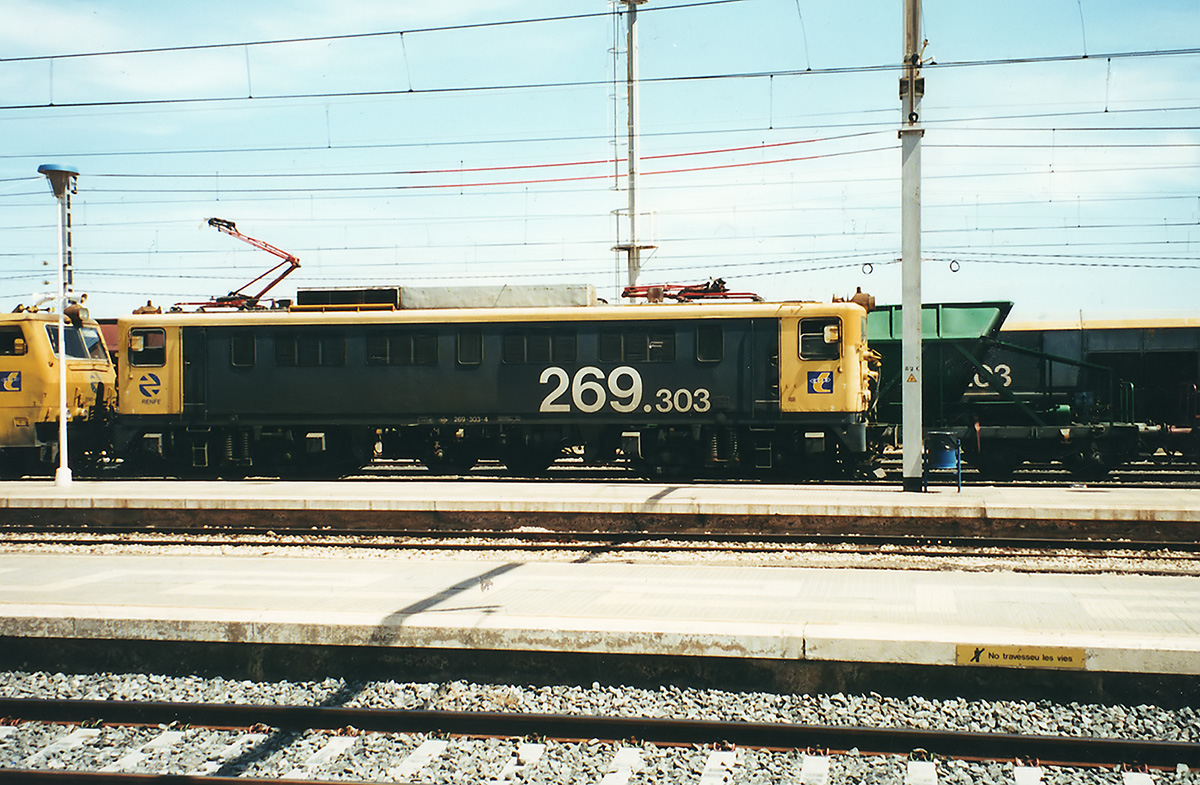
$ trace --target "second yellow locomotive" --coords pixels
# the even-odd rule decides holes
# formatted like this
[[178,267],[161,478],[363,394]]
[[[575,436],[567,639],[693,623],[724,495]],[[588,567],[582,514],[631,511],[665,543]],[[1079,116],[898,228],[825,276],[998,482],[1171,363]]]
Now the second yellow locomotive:
[[57,313],[20,308],[14,313],[0,315],[0,473],[6,476],[49,473],[58,461],[58,439],[60,404],[58,363],[66,361],[69,458],[74,466],[85,469],[107,457],[110,420],[116,406],[115,374],[97,322],[76,315],[64,328],[65,353],[60,351]]

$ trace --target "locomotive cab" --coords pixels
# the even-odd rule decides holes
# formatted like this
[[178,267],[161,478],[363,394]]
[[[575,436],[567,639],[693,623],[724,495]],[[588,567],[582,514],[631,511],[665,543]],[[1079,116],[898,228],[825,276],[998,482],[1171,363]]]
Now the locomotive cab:
[[866,339],[865,316],[860,309],[846,307],[836,310],[822,308],[822,313],[809,315],[803,312],[780,319],[780,352],[781,412],[863,413],[870,405],[869,384],[873,371]]
[[[0,315],[0,472],[7,476],[50,473],[58,460],[58,422],[60,409],[59,368],[60,357],[57,314],[21,309],[16,313]],[[115,374],[97,323],[87,318],[65,325],[68,438],[72,453],[71,462],[82,470],[102,459],[110,439],[111,416],[116,404]]]

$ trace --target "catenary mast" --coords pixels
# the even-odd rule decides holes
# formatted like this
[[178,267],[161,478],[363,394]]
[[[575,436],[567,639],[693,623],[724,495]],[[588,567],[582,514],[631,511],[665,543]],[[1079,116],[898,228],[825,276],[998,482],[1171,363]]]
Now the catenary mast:
[[639,244],[637,191],[638,175],[638,67],[637,44],[637,9],[647,0],[618,0],[626,8],[627,20],[625,53],[626,67],[627,197],[628,242],[615,246],[614,250],[625,252],[627,257],[627,275],[626,286],[638,286],[641,269],[641,251],[651,249],[653,245]]
[[921,0],[904,0],[903,74],[900,81],[901,115],[900,135],[902,155],[902,301],[902,454],[903,486],[906,491],[919,491],[923,489],[924,453],[922,412],[921,235],[921,208],[920,191],[921,169],[921,142],[924,130],[921,124],[920,107],[925,82],[920,75],[921,53],[924,44],[921,35]]

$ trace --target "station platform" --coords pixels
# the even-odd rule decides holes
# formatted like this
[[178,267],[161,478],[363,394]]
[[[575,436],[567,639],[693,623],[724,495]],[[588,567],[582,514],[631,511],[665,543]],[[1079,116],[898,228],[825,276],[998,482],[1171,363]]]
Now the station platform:
[[0,525],[140,526],[184,528],[243,523],[381,530],[439,530],[536,528],[576,531],[779,532],[832,534],[883,533],[931,536],[972,535],[1030,537],[1077,527],[1084,536],[1125,538],[1137,541],[1194,541],[1200,533],[1200,489],[1077,487],[931,486],[927,493],[907,493],[892,485],[777,485],[753,483],[691,484],[578,480],[530,482],[493,478],[464,481],[419,479],[292,482],[77,481],[63,489],[48,481],[0,482]]
[[827,662],[946,666],[952,669],[1020,669],[1200,676],[1200,577],[872,570],[470,560],[465,558],[54,554],[0,553],[0,639],[122,640],[661,656],[789,662]]

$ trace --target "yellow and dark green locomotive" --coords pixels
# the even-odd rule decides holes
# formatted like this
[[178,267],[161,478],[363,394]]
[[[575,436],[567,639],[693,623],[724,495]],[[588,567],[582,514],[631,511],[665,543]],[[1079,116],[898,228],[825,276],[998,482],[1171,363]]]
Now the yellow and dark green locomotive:
[[437,472],[462,473],[481,459],[498,459],[517,474],[536,474],[565,453],[596,465],[626,459],[650,477],[765,475],[793,478],[851,472],[868,457],[868,418],[877,371],[865,335],[866,309],[856,302],[788,302],[406,310],[393,307],[301,308],[225,313],[175,313],[136,315],[119,319],[120,410],[116,448],[138,470],[207,476],[343,474],[378,458],[416,458]]
[[[64,361],[60,349],[57,313],[21,308],[11,314],[0,314],[0,474],[7,476],[50,473],[58,462],[60,399],[59,363]],[[72,465],[83,470],[103,459],[108,451],[109,428],[116,405],[115,373],[97,322],[76,315],[64,328],[69,456]]]

